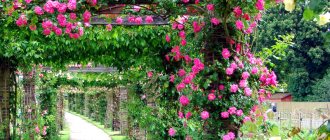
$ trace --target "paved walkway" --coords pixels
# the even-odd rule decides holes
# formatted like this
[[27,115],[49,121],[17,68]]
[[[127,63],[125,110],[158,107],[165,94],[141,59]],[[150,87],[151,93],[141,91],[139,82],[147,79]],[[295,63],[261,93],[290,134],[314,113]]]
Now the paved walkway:
[[70,129],[70,140],[111,140],[107,134],[103,131],[92,124],[91,124],[79,117],[71,114],[71,113],[66,112],[65,115],[65,119]]

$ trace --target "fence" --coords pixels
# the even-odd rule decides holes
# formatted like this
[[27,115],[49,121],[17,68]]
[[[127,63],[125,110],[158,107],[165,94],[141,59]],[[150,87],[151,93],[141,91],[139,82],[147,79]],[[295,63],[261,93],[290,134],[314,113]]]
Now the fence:
[[315,129],[319,127],[325,121],[329,119],[330,113],[330,102],[278,102],[277,104],[277,108],[278,112],[275,113],[269,118],[281,126],[296,127],[298,127],[304,129]]

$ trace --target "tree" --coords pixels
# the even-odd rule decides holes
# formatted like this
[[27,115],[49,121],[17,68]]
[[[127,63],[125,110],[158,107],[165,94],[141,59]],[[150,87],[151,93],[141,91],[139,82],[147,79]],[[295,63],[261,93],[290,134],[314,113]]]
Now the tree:
[[[286,12],[282,6],[276,7],[268,10],[263,22],[261,24],[259,29],[268,29],[266,30],[261,30],[259,37],[257,40],[257,46],[262,47],[269,47],[275,44],[274,37],[281,35],[294,34],[295,38],[293,40],[294,44],[289,47],[287,51],[287,58],[282,61],[273,61],[279,67],[274,71],[284,71],[280,75],[280,81],[288,82],[288,91],[292,93],[294,97],[294,99],[299,101],[308,100],[307,96],[313,93],[312,86],[319,83],[317,82],[312,82],[324,77],[326,71],[330,66],[329,60],[330,58],[330,48],[324,44],[325,40],[324,36],[329,25],[321,26],[312,21],[307,21],[303,19],[303,14],[304,6],[300,3],[292,13]],[[286,67],[281,67],[286,61],[289,65]]]

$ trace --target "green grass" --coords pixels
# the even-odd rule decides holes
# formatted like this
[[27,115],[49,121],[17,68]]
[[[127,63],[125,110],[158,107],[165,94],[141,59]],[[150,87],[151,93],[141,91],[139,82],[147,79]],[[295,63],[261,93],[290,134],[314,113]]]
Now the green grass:
[[69,140],[70,138],[70,130],[67,124],[68,123],[65,123],[64,128],[61,132],[60,130],[60,140]]
[[94,125],[105,132],[107,134],[111,137],[112,140],[127,140],[128,138],[126,136],[120,135],[120,131],[113,131],[110,129],[104,127],[104,125],[99,122],[92,120],[89,118],[80,114],[76,113],[77,112],[68,111],[68,112],[81,118],[90,123]]

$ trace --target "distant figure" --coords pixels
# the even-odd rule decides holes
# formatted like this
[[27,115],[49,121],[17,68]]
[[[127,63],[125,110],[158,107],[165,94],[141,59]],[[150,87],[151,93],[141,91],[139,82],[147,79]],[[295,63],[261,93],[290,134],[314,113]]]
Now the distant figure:
[[277,112],[277,107],[275,103],[273,103],[271,104],[272,110],[273,112]]

